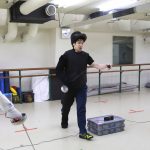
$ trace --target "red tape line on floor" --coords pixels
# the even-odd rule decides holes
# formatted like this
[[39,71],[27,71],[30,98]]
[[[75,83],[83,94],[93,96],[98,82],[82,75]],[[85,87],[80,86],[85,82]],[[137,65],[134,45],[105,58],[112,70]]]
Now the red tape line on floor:
[[98,101],[94,102],[96,103],[100,103],[98,102],[107,103],[107,100],[100,100]]
[[5,113],[0,113],[0,115],[5,115]]
[[143,112],[145,110],[135,110],[131,109],[130,108],[129,113],[134,113]]
[[25,128],[22,130],[14,131],[17,132],[22,132],[32,130],[38,129],[36,128]]

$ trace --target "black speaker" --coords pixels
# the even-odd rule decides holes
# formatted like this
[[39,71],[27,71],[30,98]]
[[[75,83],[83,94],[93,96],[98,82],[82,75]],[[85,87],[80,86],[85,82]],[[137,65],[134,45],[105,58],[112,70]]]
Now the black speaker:
[[63,93],[61,91],[62,82],[56,77],[56,69],[55,68],[51,68],[50,71],[50,100],[58,100],[62,99]]
[[104,117],[104,121],[107,121],[114,120],[114,116],[112,115],[110,116],[108,116]]

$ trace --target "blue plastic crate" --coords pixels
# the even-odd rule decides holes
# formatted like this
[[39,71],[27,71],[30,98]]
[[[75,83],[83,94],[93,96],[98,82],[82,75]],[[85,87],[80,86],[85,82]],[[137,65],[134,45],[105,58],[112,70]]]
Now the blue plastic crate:
[[99,136],[110,134],[119,132],[124,131],[124,126],[116,128],[112,128],[103,130],[99,131],[101,130],[97,131],[99,130],[94,130],[93,128],[89,128],[88,126],[88,129],[90,132]]

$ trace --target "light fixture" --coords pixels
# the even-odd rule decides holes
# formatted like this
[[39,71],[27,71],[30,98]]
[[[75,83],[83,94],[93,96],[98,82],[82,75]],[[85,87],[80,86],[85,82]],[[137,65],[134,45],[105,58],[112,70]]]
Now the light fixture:
[[108,10],[108,14],[111,14],[117,11],[114,9],[109,11]]
[[114,21],[119,21],[121,19],[117,18],[112,18],[111,21],[116,22]]
[[82,1],[80,0],[73,0],[75,1],[71,0],[52,0],[51,3],[55,3],[54,4],[59,6],[57,7],[67,7],[76,5],[82,3]]
[[130,6],[137,2],[139,0],[107,0],[109,1],[105,2],[98,6],[98,7],[100,10],[101,11],[109,11],[115,9],[122,9]]

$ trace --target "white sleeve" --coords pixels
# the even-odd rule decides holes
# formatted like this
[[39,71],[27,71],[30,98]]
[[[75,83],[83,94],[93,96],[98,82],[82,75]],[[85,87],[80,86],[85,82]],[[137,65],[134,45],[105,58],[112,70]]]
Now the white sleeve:
[[0,90],[0,104],[6,113],[10,108],[14,107],[13,103],[3,94],[2,93]]

